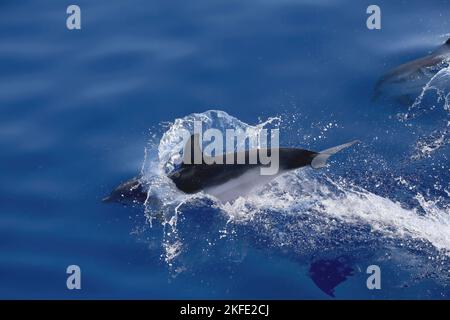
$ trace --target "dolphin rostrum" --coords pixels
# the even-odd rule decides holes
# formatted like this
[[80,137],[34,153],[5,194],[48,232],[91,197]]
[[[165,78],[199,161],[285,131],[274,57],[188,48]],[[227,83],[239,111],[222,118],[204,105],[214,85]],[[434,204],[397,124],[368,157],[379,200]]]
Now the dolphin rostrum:
[[401,65],[393,69],[380,78],[375,86],[373,99],[376,100],[382,97],[396,97],[396,100],[403,103],[411,103],[417,95],[430,79],[439,71],[449,66],[450,56],[450,38],[447,41],[431,54],[426,56]]
[[[277,148],[279,159],[279,169],[277,173],[272,175],[262,175],[259,169],[263,166],[260,160],[262,151],[269,155],[273,150],[254,149],[219,155],[215,157],[210,157],[204,154],[201,163],[195,164],[187,158],[201,152],[199,135],[195,134],[190,137],[183,150],[184,159],[180,167],[169,173],[168,176],[179,190],[189,194],[193,194],[202,191],[215,197],[225,203],[247,194],[252,190],[269,182],[281,174],[309,165],[316,170],[326,166],[327,159],[334,154],[358,142],[357,140],[353,141],[318,152],[295,148]],[[111,193],[104,201],[112,201],[125,202],[131,200],[137,202],[144,202],[147,196],[144,184],[140,178],[136,177],[122,184]],[[253,157],[259,160],[252,165],[249,160]],[[231,158],[235,160],[232,165],[224,161]],[[236,163],[238,158],[246,160],[242,164]]]

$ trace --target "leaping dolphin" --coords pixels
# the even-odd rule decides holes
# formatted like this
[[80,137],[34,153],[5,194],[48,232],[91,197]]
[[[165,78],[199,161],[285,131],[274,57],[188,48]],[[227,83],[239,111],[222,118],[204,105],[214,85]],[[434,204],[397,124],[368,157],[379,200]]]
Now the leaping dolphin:
[[[355,144],[357,140],[353,141],[318,152],[295,148],[277,148],[279,156],[279,169],[277,173],[272,175],[261,175],[260,168],[264,166],[260,161],[261,153],[270,154],[275,149],[254,149],[219,155],[215,157],[209,157],[204,154],[200,164],[193,164],[193,161],[187,161],[186,155],[193,155],[197,152],[201,152],[199,140],[199,135],[195,134],[190,137],[184,148],[184,159],[179,168],[171,172],[168,176],[179,190],[188,194],[192,194],[202,191],[217,198],[223,203],[231,201],[247,194],[252,190],[269,182],[278,176],[290,171],[309,165],[315,169],[324,168],[329,157],[338,152]],[[102,201],[111,201],[124,202],[129,201],[144,202],[147,196],[144,184],[138,176],[120,185],[107,197]],[[245,164],[238,164],[236,160],[245,157]],[[235,159],[234,164],[228,164],[225,160],[231,158]],[[249,159],[259,159],[255,164],[250,164]]]
[[407,104],[411,103],[417,95],[430,79],[439,71],[449,66],[450,58],[450,38],[447,41],[431,54],[426,56],[401,65],[393,69],[380,78],[375,86],[373,99],[376,100],[382,97],[395,97],[399,102]]

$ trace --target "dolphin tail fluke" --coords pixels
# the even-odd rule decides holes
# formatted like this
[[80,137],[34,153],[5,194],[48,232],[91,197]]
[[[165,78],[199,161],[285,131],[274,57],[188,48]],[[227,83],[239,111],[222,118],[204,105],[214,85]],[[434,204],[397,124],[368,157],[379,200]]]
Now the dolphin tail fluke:
[[340,151],[353,145],[354,144],[359,142],[359,140],[355,140],[350,142],[330,148],[322,151],[317,154],[314,158],[311,163],[311,167],[315,169],[323,168],[327,165],[327,161],[329,157]]

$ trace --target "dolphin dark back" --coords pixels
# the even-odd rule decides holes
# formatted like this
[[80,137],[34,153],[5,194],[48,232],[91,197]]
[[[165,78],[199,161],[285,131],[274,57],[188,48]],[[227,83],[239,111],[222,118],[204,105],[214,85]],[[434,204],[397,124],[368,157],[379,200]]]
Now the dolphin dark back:
[[[262,167],[261,153],[263,152],[268,157],[272,156],[271,149],[257,149],[257,159],[256,164],[251,164],[251,151],[246,151],[241,153],[242,158],[240,164],[238,163],[239,152],[231,154],[224,154],[214,158],[216,163],[208,164],[203,160],[201,164],[187,164],[183,163],[180,169],[170,174],[169,178],[176,184],[177,188],[187,193],[194,193],[206,188],[221,184],[230,180],[238,177],[250,170]],[[279,169],[282,171],[291,170],[305,166],[310,165],[312,160],[318,153],[312,151],[294,148],[279,148]],[[226,164],[230,159],[234,159],[233,164]],[[217,163],[219,158],[221,163]]]
[[279,148],[279,164],[281,170],[291,170],[309,165],[310,165],[315,156],[319,153],[316,152],[302,149],[294,148]]

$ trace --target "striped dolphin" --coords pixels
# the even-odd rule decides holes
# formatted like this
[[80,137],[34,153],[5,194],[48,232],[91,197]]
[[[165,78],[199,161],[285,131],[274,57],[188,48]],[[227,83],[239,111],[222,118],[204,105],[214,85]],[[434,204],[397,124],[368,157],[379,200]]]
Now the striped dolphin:
[[[329,157],[338,152],[355,144],[357,140],[353,141],[318,152],[297,148],[278,148],[274,151],[279,153],[279,169],[276,174],[268,175],[261,175],[260,167],[266,166],[260,162],[262,151],[270,154],[273,150],[254,149],[219,155],[215,157],[209,157],[203,153],[201,163],[195,164],[187,158],[202,152],[200,146],[199,135],[195,134],[189,138],[184,148],[182,165],[167,175],[179,190],[188,194],[192,194],[202,191],[217,198],[222,202],[229,202],[247,194],[256,188],[270,182],[278,176],[293,170],[310,165],[314,169],[325,167]],[[120,185],[107,197],[103,200],[107,202],[114,201],[123,202],[131,200],[137,202],[144,202],[147,196],[144,183],[140,178],[136,177]],[[231,158],[235,160],[233,164],[228,164],[225,160]],[[253,164],[248,160],[253,157],[259,161]],[[243,164],[236,163],[238,158],[245,159]]]
[[413,102],[415,97],[420,93],[422,89],[435,74],[444,68],[449,67],[450,55],[450,38],[445,43],[438,48],[432,53],[424,57],[408,62],[397,67],[388,72],[379,79],[375,86],[373,99],[377,100],[384,97],[395,97],[396,100],[404,104],[409,104]]

